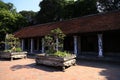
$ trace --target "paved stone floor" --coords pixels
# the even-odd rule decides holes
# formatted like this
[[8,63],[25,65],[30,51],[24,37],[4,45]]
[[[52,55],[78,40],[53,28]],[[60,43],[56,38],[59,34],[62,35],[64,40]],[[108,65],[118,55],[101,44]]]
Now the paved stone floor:
[[7,60],[0,60],[0,80],[120,80],[120,66],[119,64],[107,63],[99,62],[83,61],[77,61],[77,65],[75,66],[74,66],[67,68],[65,72],[60,71],[60,69],[59,68],[55,68],[41,65],[35,65],[35,63],[34,59],[27,58],[29,59],[19,59],[11,61]]

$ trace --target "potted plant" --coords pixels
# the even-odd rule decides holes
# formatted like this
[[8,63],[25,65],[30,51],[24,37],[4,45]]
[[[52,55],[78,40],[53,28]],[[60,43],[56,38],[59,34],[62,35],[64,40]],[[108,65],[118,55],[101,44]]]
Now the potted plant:
[[45,45],[47,49],[45,53],[46,54],[37,54],[36,57],[36,64],[42,64],[52,66],[57,66],[62,67],[63,71],[64,71],[66,67],[73,65],[77,64],[76,63],[76,58],[75,60],[76,56],[73,54],[71,54],[65,51],[63,51],[63,42],[65,35],[58,27],[57,29],[51,30],[50,34],[49,34],[44,37],[45,43]]
[[14,58],[26,58],[27,57],[26,53],[28,52],[22,51],[22,49],[20,47],[20,40],[19,39],[14,37],[15,36],[11,34],[7,34],[5,40],[4,44],[5,42],[5,50],[1,52],[0,53],[0,57],[3,58],[11,58],[12,61],[13,59]]

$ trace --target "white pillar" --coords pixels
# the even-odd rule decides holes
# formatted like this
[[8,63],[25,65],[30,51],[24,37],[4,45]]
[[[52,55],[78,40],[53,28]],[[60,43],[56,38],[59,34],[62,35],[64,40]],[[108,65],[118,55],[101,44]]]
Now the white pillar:
[[24,48],[24,39],[22,39],[22,45],[21,43],[22,50],[23,52]]
[[43,37],[42,39],[42,53],[46,52],[45,51],[44,39]]
[[7,40],[6,39],[8,38],[8,34],[6,34],[5,39],[5,50],[9,49],[8,48]]
[[39,51],[39,37],[37,40],[37,51]]
[[99,57],[103,57],[103,45],[102,38],[102,34],[98,34],[98,55]]
[[77,49],[79,55],[80,53],[81,55],[81,37],[79,35],[77,38],[78,41],[77,42],[78,46],[77,44],[78,48],[77,47],[78,51]]
[[33,53],[33,39],[31,37],[31,47],[30,52]]
[[58,47],[59,43],[58,38],[56,38],[56,51],[58,51]]
[[77,36],[74,36],[74,52],[76,55],[77,57]]

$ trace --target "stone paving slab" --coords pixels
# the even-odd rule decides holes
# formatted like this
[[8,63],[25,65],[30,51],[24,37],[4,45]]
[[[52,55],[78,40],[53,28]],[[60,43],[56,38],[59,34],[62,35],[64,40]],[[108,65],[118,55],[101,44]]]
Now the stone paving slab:
[[35,64],[35,60],[33,59],[27,58],[29,59],[19,59],[11,61],[7,60],[0,60],[0,80],[120,80],[120,66],[119,64],[107,63],[98,62],[82,61],[77,61],[77,65],[75,66],[74,66],[67,68],[65,72],[62,72],[60,69],[60,68],[51,67],[47,66],[39,65],[39,66]]

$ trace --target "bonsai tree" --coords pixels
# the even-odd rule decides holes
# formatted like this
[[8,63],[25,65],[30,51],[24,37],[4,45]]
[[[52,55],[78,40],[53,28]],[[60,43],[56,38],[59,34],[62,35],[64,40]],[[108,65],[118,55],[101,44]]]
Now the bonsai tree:
[[15,58],[26,58],[27,57],[27,53],[26,55],[27,52],[20,52],[22,51],[20,47],[20,40],[18,38],[14,37],[15,36],[11,34],[7,34],[5,40],[4,45],[5,43],[5,50],[1,52],[0,57],[3,58],[11,58],[12,61],[14,57]]
[[22,51],[20,47],[20,40],[18,38],[14,37],[15,36],[11,34],[7,34],[5,40],[5,51],[11,51],[9,52],[14,51]]
[[76,61],[76,59],[75,61],[76,56],[68,53],[64,51],[63,50],[63,42],[65,35],[58,27],[57,29],[51,30],[51,32],[47,35],[44,37],[45,43],[45,47],[49,48],[46,50],[46,54],[42,54],[41,56],[41,54],[37,54],[35,61],[36,61],[36,64],[42,64],[50,66],[62,67],[63,72],[64,71],[66,67],[71,67],[69,66],[75,65]]
[[67,55],[68,53],[67,52],[63,52],[63,42],[65,35],[61,30],[60,28],[56,28],[58,29],[51,30],[51,32],[47,35],[44,37],[45,43],[45,47],[47,48],[46,53],[50,55],[54,55],[63,57]]

